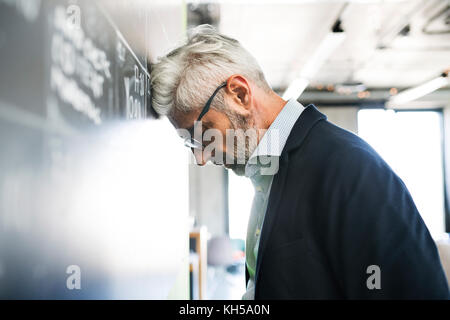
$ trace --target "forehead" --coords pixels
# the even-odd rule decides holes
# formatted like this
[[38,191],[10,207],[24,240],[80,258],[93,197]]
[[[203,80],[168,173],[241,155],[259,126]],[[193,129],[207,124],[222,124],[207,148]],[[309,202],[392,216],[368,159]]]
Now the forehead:
[[176,129],[187,129],[191,127],[194,123],[200,113],[200,110],[195,110],[187,112],[176,110],[169,117],[170,122],[173,124]]

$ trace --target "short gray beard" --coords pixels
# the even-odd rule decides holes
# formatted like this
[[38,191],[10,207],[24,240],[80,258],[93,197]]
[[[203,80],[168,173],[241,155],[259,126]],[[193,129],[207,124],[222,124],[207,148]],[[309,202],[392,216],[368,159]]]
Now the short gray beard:
[[[245,143],[244,146],[239,144],[234,148],[233,153],[236,163],[229,165],[230,169],[238,176],[245,176],[245,168],[248,161],[250,157],[253,153],[257,146],[256,140],[254,143]],[[226,110],[225,112],[229,119],[232,125],[234,130],[240,129],[245,131],[251,128],[247,123],[243,117],[233,112]],[[244,154],[244,163],[237,163],[238,156]]]

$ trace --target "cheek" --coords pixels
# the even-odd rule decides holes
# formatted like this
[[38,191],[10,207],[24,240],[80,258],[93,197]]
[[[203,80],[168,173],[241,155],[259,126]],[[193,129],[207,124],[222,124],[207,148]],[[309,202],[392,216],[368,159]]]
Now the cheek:
[[217,141],[216,146],[221,148],[221,151],[225,153],[227,150],[227,130],[233,130],[233,126],[229,119],[224,115],[223,114],[221,118],[220,116],[220,122],[219,120],[216,124],[215,129],[219,131],[222,138],[222,141]]
[[220,112],[213,110],[209,112],[211,112],[205,120],[205,122],[210,124],[218,133],[220,133],[219,137],[221,137],[221,141],[217,140],[216,142],[214,139],[214,146],[216,150],[221,152],[225,154],[229,153],[230,155],[234,154],[233,140],[231,137],[229,144],[231,145],[227,149],[227,130],[233,130],[235,129],[233,124],[228,117],[228,116]]
[[215,132],[218,134],[215,134],[213,139],[211,139],[210,143],[211,143],[215,146],[213,146],[216,152],[220,152],[225,153],[227,152],[227,144],[226,129],[222,130],[217,129],[215,130],[219,130]]

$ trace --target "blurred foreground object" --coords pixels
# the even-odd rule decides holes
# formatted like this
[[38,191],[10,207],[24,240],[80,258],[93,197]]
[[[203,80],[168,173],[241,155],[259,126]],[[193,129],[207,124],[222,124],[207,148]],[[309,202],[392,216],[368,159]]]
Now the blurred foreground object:
[[[121,13],[112,10],[106,1],[4,1],[0,2],[0,192],[0,299],[144,299],[187,298],[188,286],[187,158],[185,151],[175,147],[179,142],[168,121],[155,119],[150,104],[149,75],[147,61],[168,44],[169,36],[175,38],[183,31],[181,2],[164,5],[144,5],[141,0],[115,2]],[[122,19],[132,15],[133,20],[124,25]],[[172,28],[165,28],[162,22],[170,24]],[[173,25],[179,28],[174,36]],[[160,20],[150,17],[160,14]],[[144,41],[137,43],[136,36]],[[169,13],[169,18],[161,18]]]

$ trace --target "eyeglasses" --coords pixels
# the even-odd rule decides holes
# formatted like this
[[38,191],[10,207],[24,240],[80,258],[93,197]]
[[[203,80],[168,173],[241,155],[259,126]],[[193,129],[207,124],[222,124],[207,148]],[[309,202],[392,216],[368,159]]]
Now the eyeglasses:
[[[202,110],[199,116],[194,124],[195,126],[195,123],[200,121],[205,114],[209,111],[211,104],[215,96],[221,88],[223,88],[228,84],[225,82],[218,86],[214,92],[208,100]],[[199,149],[203,149],[203,144],[199,141],[195,139],[191,135],[190,139],[189,137],[184,140],[184,145],[189,148]]]

